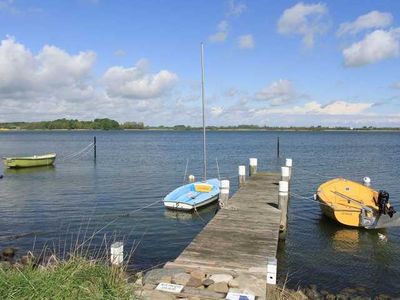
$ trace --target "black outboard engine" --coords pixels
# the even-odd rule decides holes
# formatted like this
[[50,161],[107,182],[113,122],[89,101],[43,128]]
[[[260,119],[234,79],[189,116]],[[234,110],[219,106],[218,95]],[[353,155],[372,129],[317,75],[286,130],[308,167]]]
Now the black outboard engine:
[[390,206],[389,201],[389,193],[385,191],[381,190],[380,189],[378,196],[378,201],[379,213],[382,214],[386,215],[387,213],[391,218],[395,212],[396,214],[396,212],[393,207]]

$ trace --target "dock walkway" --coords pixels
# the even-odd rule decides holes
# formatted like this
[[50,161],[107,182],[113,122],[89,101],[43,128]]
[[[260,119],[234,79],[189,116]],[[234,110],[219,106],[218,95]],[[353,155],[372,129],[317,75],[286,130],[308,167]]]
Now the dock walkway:
[[252,280],[249,288],[244,287],[244,292],[255,293],[261,299],[265,298],[267,269],[267,257],[275,258],[278,247],[281,212],[278,208],[278,183],[281,175],[273,173],[258,173],[248,178],[246,182],[228,201],[228,206],[220,210],[179,256],[175,261],[166,264],[164,268],[181,268],[187,271],[200,270],[207,274],[230,274],[236,276],[251,276]]

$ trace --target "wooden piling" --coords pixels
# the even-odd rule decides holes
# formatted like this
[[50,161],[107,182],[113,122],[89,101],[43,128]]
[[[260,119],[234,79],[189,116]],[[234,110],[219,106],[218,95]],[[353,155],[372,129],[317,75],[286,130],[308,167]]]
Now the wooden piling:
[[278,207],[281,211],[280,232],[284,234],[280,234],[280,238],[285,238],[285,233],[287,229],[287,214],[288,210],[289,190],[289,182],[287,181],[279,181],[279,188],[278,203]]
[[94,142],[93,140],[94,149],[93,147],[94,153],[94,160],[96,160],[97,156],[97,148],[96,150],[97,146],[96,143],[97,145],[96,136],[94,136]]
[[246,178],[246,167],[243,165],[242,165],[238,167],[238,172],[239,180],[238,178],[239,187],[241,187],[245,184]]
[[257,158],[250,158],[249,161],[249,176],[251,176],[257,174],[257,162],[258,164]]
[[291,180],[292,174],[292,168],[293,162],[291,158],[286,158],[285,164],[287,168],[288,166],[289,170],[289,180]]
[[279,159],[280,155],[280,139],[281,138],[277,137],[277,156]]
[[220,208],[223,208],[227,206],[229,197],[230,181],[228,180],[221,180],[220,183],[220,189],[219,204]]
[[285,181],[289,182],[290,180],[290,168],[285,166],[283,167],[281,167],[281,180],[284,181]]
[[115,266],[122,266],[123,262],[123,243],[121,242],[114,242],[111,246],[111,256],[110,261],[111,259],[111,264]]

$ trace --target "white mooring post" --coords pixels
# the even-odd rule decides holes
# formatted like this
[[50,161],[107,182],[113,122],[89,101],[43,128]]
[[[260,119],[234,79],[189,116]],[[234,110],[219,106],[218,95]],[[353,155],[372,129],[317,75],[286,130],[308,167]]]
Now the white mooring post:
[[289,180],[291,179],[292,173],[292,168],[293,162],[291,158],[286,158],[285,165],[285,166],[289,168]]
[[238,179],[239,185],[239,187],[243,186],[245,184],[246,178],[246,167],[244,165],[240,165],[238,168],[239,180]]
[[267,284],[274,285],[276,285],[277,271],[277,259],[274,257],[268,257],[267,260]]
[[123,263],[123,243],[121,242],[114,242],[111,246],[111,264],[115,266],[121,266]]
[[196,182],[195,181],[195,176],[193,175],[189,175],[188,178],[190,183]]
[[228,180],[221,180],[220,183],[220,189],[219,204],[220,208],[222,208],[226,207],[228,203],[230,186],[230,181]]
[[257,158],[250,158],[249,161],[249,176],[251,176],[257,173],[257,162],[258,164]]
[[290,172],[290,168],[285,166],[283,167],[281,167],[281,179],[282,181],[286,181],[289,182]]
[[[287,213],[288,209],[289,189],[289,182],[287,181],[279,181],[279,190],[278,207],[281,211],[280,231],[285,233],[287,229]],[[283,233],[282,238],[284,238],[285,234],[284,235]]]

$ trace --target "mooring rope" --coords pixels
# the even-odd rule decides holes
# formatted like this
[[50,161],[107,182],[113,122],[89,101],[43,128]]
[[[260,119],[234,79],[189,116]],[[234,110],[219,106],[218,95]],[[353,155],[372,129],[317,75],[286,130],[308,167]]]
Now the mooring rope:
[[94,145],[94,143],[93,142],[86,146],[82,149],[74,153],[69,154],[60,158],[59,160],[62,161],[67,161],[79,158],[86,154],[91,150],[93,149]]
[[185,184],[187,173],[189,161],[189,159],[187,159],[186,164],[184,175],[183,179],[183,183],[181,184]]

